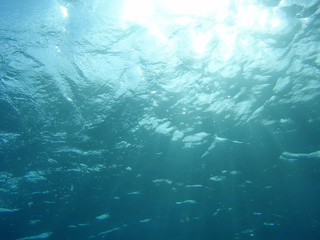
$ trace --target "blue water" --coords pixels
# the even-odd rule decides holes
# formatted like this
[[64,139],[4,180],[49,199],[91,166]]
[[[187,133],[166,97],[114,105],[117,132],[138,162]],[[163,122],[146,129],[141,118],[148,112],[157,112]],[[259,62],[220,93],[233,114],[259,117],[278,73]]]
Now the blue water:
[[0,239],[67,239],[73,240],[92,239],[209,240],[244,239],[320,239],[320,110],[320,2],[315,0],[251,1],[161,1],[155,0],[117,1],[15,0],[0,0]]

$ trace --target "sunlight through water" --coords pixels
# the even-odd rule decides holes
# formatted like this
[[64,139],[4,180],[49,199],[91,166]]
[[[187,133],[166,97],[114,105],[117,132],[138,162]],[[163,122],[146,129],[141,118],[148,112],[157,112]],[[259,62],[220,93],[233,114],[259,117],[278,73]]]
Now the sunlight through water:
[[[277,14],[277,9],[270,10],[261,5],[255,5],[250,1],[239,1],[232,3],[229,1],[189,0],[185,1],[179,0],[172,1],[166,0],[161,1],[157,0],[150,1],[144,0],[133,1],[127,0],[124,4],[122,16],[123,27],[126,28],[132,25],[138,25],[147,29],[157,40],[161,44],[180,46],[179,40],[183,35],[185,51],[189,51],[193,53],[195,57],[202,57],[210,52],[213,43],[219,44],[220,48],[218,52],[223,53],[221,57],[227,59],[232,57],[234,49],[238,41],[246,41],[246,35],[253,31],[263,33],[272,34],[272,31],[280,31],[282,21]],[[182,33],[181,36],[175,33],[179,28]]]
[[96,239],[129,240],[148,239],[182,240],[278,239],[319,239],[320,233],[320,139],[320,39],[320,0],[45,0],[0,0],[0,230],[0,238],[8,240],[55,239],[83,240]]

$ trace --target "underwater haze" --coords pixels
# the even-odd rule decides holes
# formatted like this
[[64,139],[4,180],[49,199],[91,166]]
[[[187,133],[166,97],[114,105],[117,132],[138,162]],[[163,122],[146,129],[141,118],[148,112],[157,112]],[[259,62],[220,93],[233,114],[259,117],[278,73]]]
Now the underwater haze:
[[0,240],[7,240],[62,240],[110,239],[115,240],[248,240],[312,240],[320,238],[320,1],[316,0],[183,0],[0,0]]

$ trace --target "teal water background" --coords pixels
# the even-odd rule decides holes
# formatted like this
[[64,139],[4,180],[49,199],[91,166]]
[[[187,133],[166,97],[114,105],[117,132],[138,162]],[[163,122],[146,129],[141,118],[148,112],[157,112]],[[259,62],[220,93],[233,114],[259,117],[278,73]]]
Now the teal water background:
[[207,1],[145,1],[77,0],[19,1],[0,0],[0,239],[148,239],[153,240],[218,239],[320,239],[320,109],[320,2],[312,0],[229,1],[208,3]]

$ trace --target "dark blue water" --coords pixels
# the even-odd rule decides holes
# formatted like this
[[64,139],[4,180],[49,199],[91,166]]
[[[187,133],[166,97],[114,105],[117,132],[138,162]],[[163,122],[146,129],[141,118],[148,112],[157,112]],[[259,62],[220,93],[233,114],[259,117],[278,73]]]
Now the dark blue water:
[[165,1],[79,1],[49,0],[15,1],[1,0],[0,6],[0,240],[67,239],[71,240],[96,239],[204,240],[209,239],[291,239],[320,239],[320,110],[320,1],[226,1],[222,3]]

